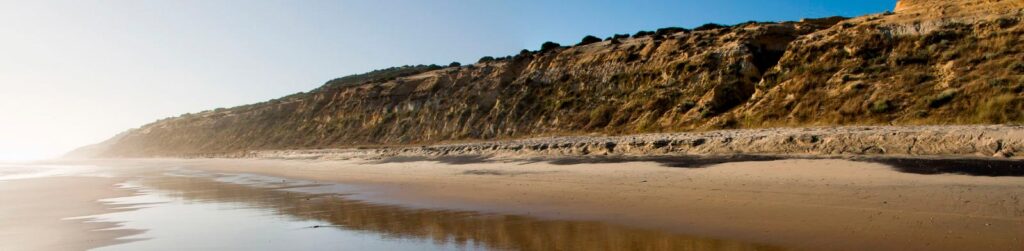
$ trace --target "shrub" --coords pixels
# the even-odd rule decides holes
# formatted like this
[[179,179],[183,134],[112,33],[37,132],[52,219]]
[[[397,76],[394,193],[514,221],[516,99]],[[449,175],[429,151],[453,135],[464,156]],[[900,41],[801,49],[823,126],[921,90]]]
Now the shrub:
[[411,66],[393,67],[385,69],[375,70],[367,73],[352,75],[331,80],[325,83],[324,87],[332,87],[349,86],[363,84],[369,82],[385,82],[396,78],[414,75],[424,72],[434,70],[443,68],[435,64],[429,65],[421,65]]
[[702,25],[694,29],[695,31],[699,31],[712,30],[717,29],[726,28],[726,26],[715,23],[709,23]]
[[677,112],[683,113],[687,112],[697,106],[696,102],[689,100],[684,100],[675,108]]
[[628,34],[616,34],[611,37],[614,39],[625,39],[630,37],[630,35]]
[[687,29],[679,27],[668,27],[664,28],[661,28],[656,30],[655,35],[666,36],[674,34],[680,32],[688,31]]
[[633,38],[638,38],[647,36],[652,35],[655,33],[651,31],[639,31],[633,35]]
[[993,52],[988,52],[984,54],[983,53],[983,58],[985,61],[989,61],[994,59],[998,57],[999,55],[999,53]]
[[976,116],[979,122],[988,123],[994,123],[1017,122],[1024,120],[1024,114],[1021,113],[1024,111],[1024,99],[1019,98],[1013,94],[1005,94],[988,100],[988,101],[977,108]]
[[1020,20],[1011,18],[1004,17],[996,20],[997,25],[1001,28],[1008,28],[1020,22],[1018,21]]
[[603,41],[599,38],[591,35],[588,35],[583,38],[580,43],[577,44],[577,46],[590,44],[599,42]]
[[991,79],[988,81],[988,85],[993,88],[1002,88],[1010,85],[1011,81],[1007,79],[995,78],[997,79]]
[[606,126],[611,121],[613,113],[614,112],[612,107],[608,105],[604,105],[591,111],[589,115],[589,122],[587,127],[592,129]]
[[922,52],[917,52],[911,54],[903,55],[899,57],[895,60],[896,65],[903,66],[918,64],[927,64],[930,57],[926,53]]
[[702,118],[707,118],[711,117],[715,115],[715,113],[711,107],[705,106],[703,107],[701,107],[700,110],[699,117]]
[[642,108],[646,111],[650,112],[661,113],[672,108],[674,99],[670,96],[666,95],[657,95],[657,96],[646,99],[648,100],[643,104]]
[[461,63],[457,62],[453,62],[449,64],[448,67],[460,67],[461,65]]
[[933,32],[928,34],[921,37],[922,41],[926,44],[935,44],[940,43],[943,41],[954,41],[958,40],[963,37],[963,34],[956,30],[941,30]]
[[927,74],[915,73],[911,73],[909,74],[905,74],[898,77],[898,80],[902,82],[904,84],[909,84],[913,85],[920,84],[927,82],[933,79],[933,77]]
[[1011,66],[1011,70],[1012,70],[1018,73],[1024,73],[1024,62],[1017,62],[1012,65]]
[[761,23],[759,22],[754,20],[751,20],[744,22],[736,25],[736,26],[741,27],[752,25],[756,25]]
[[481,58],[477,61],[480,63],[492,62],[495,61],[495,58],[490,56],[485,56]]
[[531,56],[533,52],[532,52],[528,50],[524,49],[514,56],[511,57],[511,61],[519,61],[524,60],[531,57]]
[[640,57],[638,54],[634,53],[630,53],[626,58],[625,61],[628,62],[632,62],[637,60],[641,58]]
[[889,112],[892,108],[891,102],[887,100],[880,100],[873,102],[869,108],[869,111],[873,113],[884,113]]
[[934,108],[938,108],[942,106],[943,106],[953,100],[956,94],[956,90],[949,89],[951,90],[948,90],[944,91],[937,96],[929,100],[929,107]]
[[561,47],[561,45],[557,43],[549,41],[547,41],[541,45],[541,47],[540,51],[542,52],[546,52],[554,50],[560,47]]

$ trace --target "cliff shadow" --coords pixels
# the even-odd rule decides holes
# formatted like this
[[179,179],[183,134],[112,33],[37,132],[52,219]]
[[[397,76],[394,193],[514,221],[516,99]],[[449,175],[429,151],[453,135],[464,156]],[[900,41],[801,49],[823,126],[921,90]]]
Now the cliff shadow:
[[877,163],[887,165],[900,172],[927,175],[954,174],[976,176],[999,177],[1024,177],[1024,160],[994,159],[968,158],[895,158],[873,157],[872,158],[856,159],[855,160]]
[[609,163],[654,162],[666,167],[685,168],[704,168],[713,165],[734,162],[761,161],[769,161],[787,159],[787,157],[762,155],[732,155],[710,156],[689,156],[685,155],[675,156],[577,156],[542,157],[537,157],[520,159],[498,160],[485,155],[459,155],[455,156],[438,156],[434,157],[420,156],[393,156],[370,162],[374,164],[393,163],[406,163],[424,161],[431,161],[454,165],[460,165],[486,163],[512,163],[527,164],[543,162],[555,165],[605,164]]
[[755,155],[733,155],[711,156],[690,156],[682,155],[680,156],[603,156],[581,157],[563,157],[545,160],[546,162],[557,165],[595,164],[610,163],[649,162],[654,162],[666,167],[685,168],[703,168],[718,164],[734,162],[761,161],[770,161],[787,159],[779,156]]
[[453,155],[449,156],[438,156],[434,157],[420,156],[396,156],[386,157],[382,159],[370,162],[374,164],[395,163],[405,163],[425,161],[431,161],[454,165],[459,165],[494,162],[493,161],[490,156],[480,155]]

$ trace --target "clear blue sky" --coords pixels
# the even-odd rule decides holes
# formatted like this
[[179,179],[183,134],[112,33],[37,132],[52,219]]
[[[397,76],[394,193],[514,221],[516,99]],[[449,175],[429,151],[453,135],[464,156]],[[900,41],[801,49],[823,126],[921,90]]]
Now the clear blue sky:
[[600,37],[670,26],[692,27],[711,22],[730,24],[748,21],[788,21],[807,17],[854,16],[891,10],[896,0],[797,0],[609,1],[599,0],[549,1],[395,0],[337,1],[101,0],[38,1],[0,0],[0,139],[0,160],[52,157],[77,146],[100,141],[121,131],[163,118],[184,113],[257,102],[315,88],[328,79],[403,64],[444,64],[454,61],[470,63],[485,55],[498,56],[513,54],[524,48],[535,49],[546,40],[570,45],[589,33]]

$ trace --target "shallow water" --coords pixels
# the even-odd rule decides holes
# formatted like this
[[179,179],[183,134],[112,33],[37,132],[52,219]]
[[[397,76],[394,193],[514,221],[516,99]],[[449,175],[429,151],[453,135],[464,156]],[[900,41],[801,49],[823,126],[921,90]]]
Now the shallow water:
[[345,194],[355,188],[338,184],[319,184],[311,181],[287,180],[268,176],[173,172],[132,181],[124,185],[139,192],[137,196],[112,199],[107,202],[135,208],[129,211],[93,216],[91,220],[122,222],[122,228],[147,230],[142,235],[126,237],[137,241],[101,248],[97,250],[392,250],[783,250],[772,246],[695,237],[654,230],[623,227],[600,222],[545,220],[513,215],[488,214],[466,211],[409,208],[400,206],[376,204],[353,199]]
[[458,246],[453,243],[439,243],[411,238],[389,237],[366,231],[355,231],[337,227],[319,227],[333,225],[327,221],[284,214],[273,209],[238,201],[222,201],[184,197],[172,191],[164,191],[141,188],[142,195],[113,199],[108,201],[119,204],[146,204],[135,210],[98,216],[93,220],[123,222],[122,229],[147,229],[144,234],[128,237],[137,241],[100,248],[95,250],[340,250],[478,250],[472,243]]
[[61,165],[20,164],[0,164],[0,181],[38,178],[59,176],[80,175],[84,174],[90,170],[91,166]]

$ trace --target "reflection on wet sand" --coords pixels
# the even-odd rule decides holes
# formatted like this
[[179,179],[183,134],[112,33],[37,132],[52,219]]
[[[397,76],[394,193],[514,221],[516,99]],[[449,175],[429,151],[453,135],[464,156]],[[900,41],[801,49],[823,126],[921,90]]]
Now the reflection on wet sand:
[[421,209],[412,209],[396,206],[375,204],[348,199],[342,194],[317,194],[284,190],[308,185],[299,185],[284,183],[278,186],[253,186],[214,181],[210,178],[178,176],[160,176],[142,180],[140,184],[154,189],[166,191],[167,195],[189,201],[242,203],[256,207],[271,209],[280,214],[292,216],[302,219],[329,222],[330,226],[308,226],[312,228],[331,227],[359,231],[370,231],[391,238],[432,240],[436,244],[454,244],[458,246],[471,246],[482,245],[489,249],[538,250],[784,250],[773,246],[685,236],[661,231],[623,227],[597,222],[543,220],[520,216],[484,214],[474,212]]

